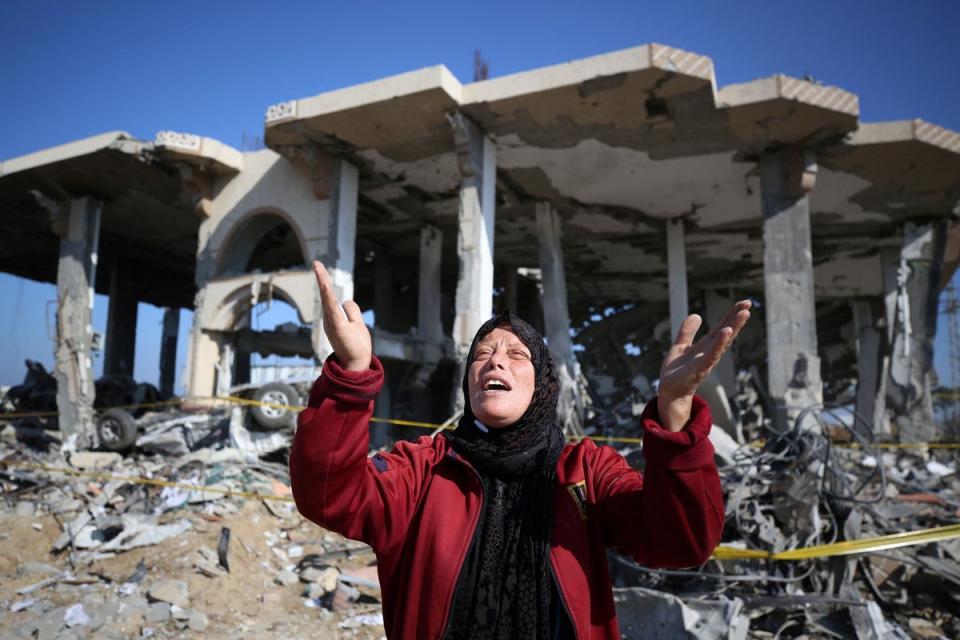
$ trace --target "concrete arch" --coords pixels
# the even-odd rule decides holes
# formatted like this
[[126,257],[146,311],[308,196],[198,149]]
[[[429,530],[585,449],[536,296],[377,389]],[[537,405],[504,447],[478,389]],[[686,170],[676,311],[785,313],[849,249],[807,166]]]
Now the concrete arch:
[[304,324],[312,324],[314,317],[315,282],[312,271],[285,271],[267,275],[255,274],[211,282],[207,285],[201,307],[198,311],[200,326],[207,331],[234,331],[252,308],[258,303],[272,298],[282,300],[296,309],[299,320]]
[[[236,215],[231,214],[225,217],[218,225],[207,245],[210,252],[215,258],[213,277],[226,276],[246,273],[249,262],[253,258],[266,235],[284,224],[293,232],[299,252],[299,262],[307,266],[309,253],[304,232],[296,217],[279,208],[271,207],[258,207]],[[292,267],[292,263],[281,266]]]

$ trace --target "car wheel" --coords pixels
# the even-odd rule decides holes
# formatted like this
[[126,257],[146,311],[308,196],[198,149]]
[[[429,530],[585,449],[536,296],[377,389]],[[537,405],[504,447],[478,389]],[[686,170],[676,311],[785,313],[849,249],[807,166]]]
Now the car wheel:
[[124,409],[110,409],[105,411],[98,416],[96,425],[98,438],[101,446],[109,451],[123,451],[132,447],[137,440],[138,432],[133,416]]
[[251,413],[254,421],[264,429],[275,430],[293,426],[297,411],[294,407],[299,404],[299,397],[295,389],[286,383],[278,382],[272,382],[261,387],[253,394],[253,399],[264,404],[251,407]]

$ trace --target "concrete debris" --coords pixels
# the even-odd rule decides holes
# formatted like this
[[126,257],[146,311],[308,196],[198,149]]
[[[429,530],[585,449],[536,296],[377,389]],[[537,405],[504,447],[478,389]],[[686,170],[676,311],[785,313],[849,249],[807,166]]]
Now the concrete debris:
[[186,608],[189,603],[189,591],[186,583],[179,580],[162,580],[155,583],[148,589],[147,594],[148,598],[153,601],[165,602],[179,607]]
[[[379,578],[370,548],[319,529],[298,515],[291,501],[287,464],[288,431],[258,432],[241,408],[144,413],[137,418],[138,445],[125,453],[70,451],[7,427],[0,436],[0,488],[9,499],[0,507],[0,566],[11,578],[0,583],[0,636],[66,638],[94,632],[105,637],[204,635],[230,628],[263,635],[376,638],[382,637]],[[799,561],[713,560],[693,570],[649,570],[611,553],[616,602],[624,636],[711,639],[829,637],[852,638],[960,637],[960,539],[841,558],[815,558]],[[726,496],[725,546],[780,551],[956,523],[960,517],[960,485],[953,451],[921,448],[886,449],[846,410],[807,411],[789,429],[774,432],[753,376],[741,373],[731,411],[736,428],[712,433]],[[596,437],[640,437],[636,419],[653,390],[639,375],[623,403],[592,403],[586,429]],[[619,447],[633,465],[643,466],[640,444]]]
[[104,452],[80,451],[70,453],[67,457],[68,462],[72,467],[83,470],[99,470],[108,469],[114,466],[122,460],[122,455],[112,452]]
[[[833,558],[815,557],[798,561],[740,560],[712,560],[699,568],[687,570],[650,570],[614,554],[612,568],[622,629],[628,637],[645,637],[645,633],[677,638],[806,637],[858,638],[960,637],[960,543],[953,540]],[[718,450],[726,508],[726,520],[722,545],[775,552],[956,524],[960,515],[960,483],[955,472],[955,451],[940,449],[883,447],[860,421],[852,419],[849,409],[822,409],[799,414],[791,428],[775,432],[767,421],[746,430],[756,436],[762,428],[765,444]]]
[[[8,498],[0,504],[0,569],[6,577],[0,584],[0,638],[153,637],[345,637],[374,640],[383,637],[379,590],[370,578],[371,548],[317,528],[299,516],[290,500],[289,478],[283,450],[260,457],[233,447],[229,437],[229,411],[217,410],[203,414],[170,411],[143,415],[137,423],[160,425],[164,432],[187,433],[188,452],[182,455],[139,447],[123,455],[112,452],[62,452],[7,428],[0,439],[0,490]],[[353,583],[340,585],[341,572],[354,578]],[[40,469],[69,469],[69,474]],[[353,619],[344,629],[338,623]]]
[[340,573],[338,569],[334,567],[328,567],[321,569],[310,567],[301,571],[300,576],[300,580],[307,583],[318,585],[320,591],[324,594],[334,591],[340,579]]
[[90,624],[90,619],[84,610],[84,606],[81,602],[68,608],[64,614],[64,622],[67,627],[85,626]]
[[695,638],[699,640],[746,640],[749,620],[743,611],[743,602],[739,599],[691,599],[686,602],[671,594],[642,588],[622,588],[615,590],[614,598],[617,609],[621,631],[625,637],[634,638],[654,637],[672,639]]
[[297,574],[292,571],[284,569],[277,574],[274,579],[277,584],[288,586],[299,583],[300,579]]

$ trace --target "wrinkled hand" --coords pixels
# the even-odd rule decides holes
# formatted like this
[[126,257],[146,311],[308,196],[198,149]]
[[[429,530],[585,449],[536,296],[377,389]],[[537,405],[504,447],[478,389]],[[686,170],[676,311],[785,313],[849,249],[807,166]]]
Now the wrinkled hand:
[[751,301],[743,300],[733,305],[721,321],[717,323],[710,332],[702,337],[694,345],[693,340],[703,320],[697,314],[689,315],[683,322],[678,333],[661,366],[658,393],[658,406],[661,423],[668,431],[680,431],[690,418],[694,393],[704,379],[709,374],[732,343],[750,316]]
[[320,291],[324,331],[341,365],[352,371],[364,371],[370,367],[372,352],[372,345],[370,333],[363,321],[360,307],[352,300],[345,301],[341,308],[328,273],[322,263],[314,260],[313,267]]

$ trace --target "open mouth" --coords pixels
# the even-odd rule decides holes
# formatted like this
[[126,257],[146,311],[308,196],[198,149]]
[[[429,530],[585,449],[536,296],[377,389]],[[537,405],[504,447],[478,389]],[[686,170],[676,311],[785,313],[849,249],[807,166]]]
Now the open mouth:
[[489,378],[483,383],[482,388],[485,391],[495,392],[496,391],[510,391],[511,389],[510,385],[498,378]]

